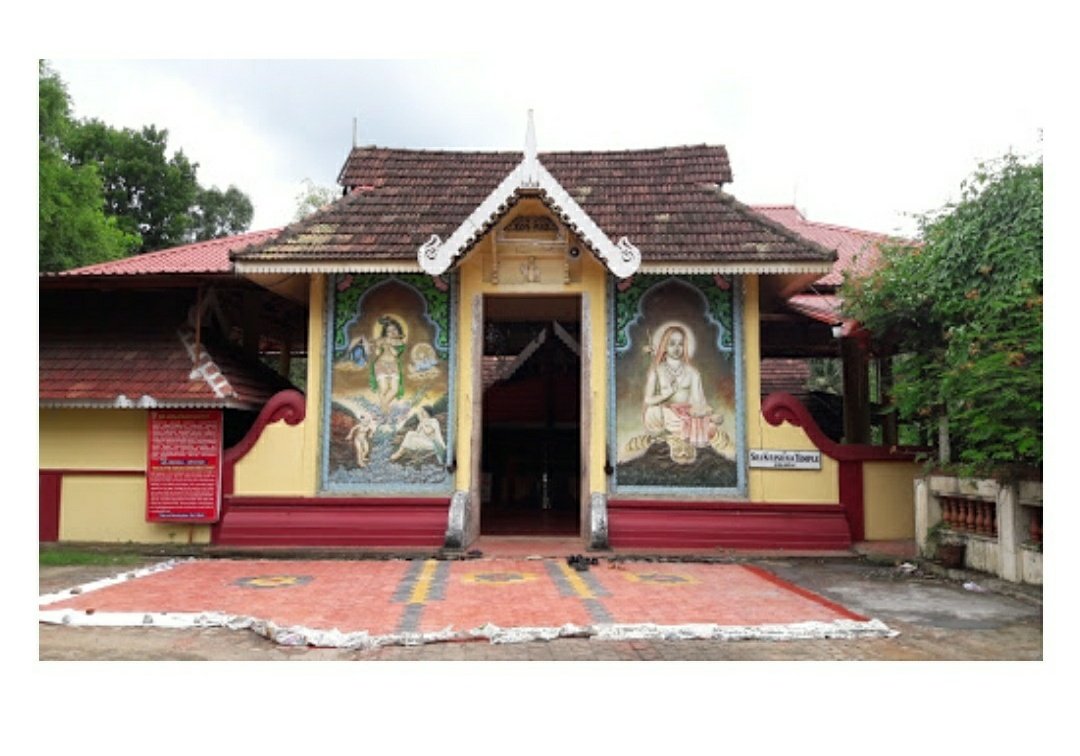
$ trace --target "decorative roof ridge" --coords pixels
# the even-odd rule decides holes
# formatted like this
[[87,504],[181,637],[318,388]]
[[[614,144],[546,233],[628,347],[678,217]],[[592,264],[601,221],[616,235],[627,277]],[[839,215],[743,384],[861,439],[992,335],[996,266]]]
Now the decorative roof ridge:
[[617,278],[626,278],[637,270],[641,262],[641,251],[624,236],[613,243],[538,159],[532,111],[528,110],[525,150],[521,161],[445,240],[434,234],[416,251],[419,264],[430,275],[441,275],[460,257],[468,252],[480,238],[508,212],[522,192],[539,191],[542,201],[570,227]]
[[705,190],[715,193],[719,199],[750,220],[757,222],[791,241],[807,246],[823,253],[829,261],[835,262],[838,258],[837,250],[831,250],[815,241],[803,237],[782,224],[756,211],[752,207],[741,202],[731,195],[718,188]]
[[[403,153],[427,156],[432,155],[482,155],[494,157],[511,157],[521,154],[519,150],[501,149],[446,149],[395,147],[374,145],[352,147],[349,154],[377,152],[392,153]],[[604,155],[621,155],[654,153],[658,154],[670,151],[704,149],[723,150],[726,154],[726,145],[703,143],[668,145],[653,147],[626,148],[616,149],[583,149],[539,151],[537,155],[579,155],[583,154]]]

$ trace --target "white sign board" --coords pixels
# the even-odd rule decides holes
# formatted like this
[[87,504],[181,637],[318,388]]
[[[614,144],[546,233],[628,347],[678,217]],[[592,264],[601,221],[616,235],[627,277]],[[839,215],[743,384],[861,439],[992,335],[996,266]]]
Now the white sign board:
[[821,469],[821,451],[797,451],[781,450],[753,449],[749,451],[750,467],[755,468],[808,470],[816,470]]

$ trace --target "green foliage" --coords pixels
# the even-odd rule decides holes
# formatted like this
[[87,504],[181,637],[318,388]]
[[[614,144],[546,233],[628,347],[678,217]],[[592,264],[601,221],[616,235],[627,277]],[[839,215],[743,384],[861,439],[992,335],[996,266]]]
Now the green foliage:
[[812,391],[820,391],[839,395],[843,395],[843,380],[842,361],[834,358],[809,359],[810,374],[806,388]]
[[70,160],[76,165],[97,165],[104,183],[106,213],[116,218],[124,231],[142,236],[141,252],[177,246],[191,240],[194,226],[192,211],[200,192],[196,176],[197,165],[190,162],[180,150],[170,158],[166,154],[168,132],[148,125],[140,130],[113,128],[94,118],[81,123],[72,131],[65,144]]
[[244,233],[250,225],[253,215],[253,206],[249,198],[235,186],[230,185],[224,193],[215,187],[200,190],[197,202],[192,211],[194,225],[193,230],[196,242]]
[[39,551],[39,566],[72,566],[101,565],[105,566],[116,565],[132,565],[144,562],[145,558],[133,553],[98,551],[88,551],[66,548],[51,548]]
[[1042,160],[1028,164],[1009,154],[991,164],[984,164],[963,186],[961,202],[921,219],[921,245],[886,248],[882,266],[868,277],[846,279],[843,292],[847,313],[862,322],[880,342],[906,355],[896,362],[894,397],[902,422],[920,423],[932,439],[940,417],[947,416],[953,456],[963,473],[987,473],[1007,468],[1042,466],[1043,271],[1042,266]]
[[95,119],[77,121],[72,118],[72,104],[63,81],[42,60],[39,65],[39,270],[54,271],[118,258],[134,252],[145,252],[244,232],[251,222],[253,211],[251,200],[233,185],[224,191],[199,186],[196,165],[180,151],[167,155],[167,131],[150,125],[137,130],[113,128]]
[[300,221],[328,204],[333,202],[342,196],[340,190],[336,188],[316,185],[311,179],[305,178],[302,183],[304,187],[296,197],[297,207],[294,217],[294,221]]
[[65,158],[61,147],[75,128],[70,115],[70,100],[63,82],[44,62],[39,62],[39,271],[56,271],[122,257],[138,246],[139,238],[123,230],[115,219],[105,215],[102,183],[95,166],[73,166]]

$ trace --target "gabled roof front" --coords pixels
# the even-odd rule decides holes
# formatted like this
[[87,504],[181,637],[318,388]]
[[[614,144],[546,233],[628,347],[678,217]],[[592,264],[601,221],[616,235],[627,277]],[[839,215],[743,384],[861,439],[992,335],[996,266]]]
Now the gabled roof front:
[[625,278],[637,271],[641,261],[640,250],[624,235],[616,241],[609,239],[569,193],[551,174],[537,158],[532,111],[529,111],[525,153],[521,161],[456,229],[445,242],[435,233],[418,249],[419,265],[430,275],[441,275],[461,256],[467,253],[480,238],[497,223],[522,196],[537,195],[585,244],[618,278]]
[[[545,196],[541,180],[534,190],[559,215],[566,217],[560,201],[572,200],[608,240],[626,239],[641,253],[642,270],[676,271],[682,267],[710,266],[718,272],[828,272],[836,254],[761,216],[720,189],[732,176],[724,146],[690,146],[605,152],[554,152],[537,154],[538,164],[565,193],[566,197]],[[450,242],[472,216],[480,227],[465,234],[464,246],[445,255],[459,258],[523,194],[499,189],[523,163],[522,153],[430,151],[363,147],[352,150],[339,178],[349,194],[303,220],[285,228],[281,235],[257,248],[232,255],[240,272],[343,272],[355,270],[418,270],[417,251],[434,237]],[[501,199],[493,208],[481,208],[493,196]]]

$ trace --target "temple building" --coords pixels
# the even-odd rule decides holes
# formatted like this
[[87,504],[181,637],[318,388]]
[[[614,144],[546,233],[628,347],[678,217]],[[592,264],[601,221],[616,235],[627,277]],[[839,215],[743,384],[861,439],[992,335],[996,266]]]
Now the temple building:
[[845,375],[859,376],[869,357],[851,325],[830,309],[808,312],[811,285],[834,274],[838,251],[733,198],[727,150],[707,145],[604,152],[538,152],[530,123],[523,152],[460,152],[353,147],[339,175],[343,197],[291,226],[41,277],[40,430],[42,540],[210,543],[235,546],[416,546],[465,551],[483,534],[576,535],[584,547],[842,550],[859,541],[913,538],[913,455],[891,444],[874,446],[859,429],[868,413],[845,408],[846,438],[827,433],[793,392],[763,392],[763,364],[808,356],[844,356]]

